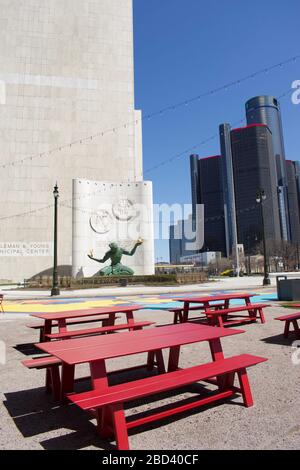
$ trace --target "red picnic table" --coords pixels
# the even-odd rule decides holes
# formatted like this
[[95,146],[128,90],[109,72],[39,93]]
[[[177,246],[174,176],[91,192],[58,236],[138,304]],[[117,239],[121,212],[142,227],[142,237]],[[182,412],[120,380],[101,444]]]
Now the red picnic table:
[[[248,312],[249,318],[243,317],[243,321],[247,321],[252,322],[257,320],[257,312],[259,313],[262,323],[266,322],[263,315],[262,308],[269,306],[265,304],[252,304],[250,299],[256,294],[248,293],[232,293],[230,294],[225,294],[196,297],[173,299],[178,302],[183,302],[183,307],[179,308],[170,309],[170,311],[174,312],[174,323],[183,322],[188,321],[189,313],[190,311],[199,310],[203,310],[203,312],[207,317],[211,325],[216,324],[219,326],[223,326],[223,320],[227,320],[228,315],[244,311]],[[230,300],[244,300],[245,304],[240,306],[230,307]],[[226,324],[233,324],[238,323],[242,320],[233,320]],[[198,304],[192,308],[190,305],[193,304]]]
[[[63,337],[68,337],[69,328],[67,327],[77,322],[72,322],[72,320],[79,320],[78,323],[82,323],[92,321],[93,317],[99,317],[99,318],[108,316],[110,318],[105,322],[106,327],[111,327],[114,325],[117,314],[125,314],[126,316],[128,325],[134,325],[134,312],[142,309],[143,307],[136,305],[120,305],[120,306],[92,308],[84,310],[60,311],[48,313],[45,312],[33,313],[30,316],[43,320],[43,322],[40,341],[44,341],[48,338],[59,339],[63,339]],[[58,334],[52,334],[52,328],[54,327],[58,328]],[[34,324],[29,326],[35,328]],[[72,323],[67,323],[69,319]],[[94,332],[90,330],[92,334]]]
[[[116,435],[118,449],[129,449],[127,430],[131,428],[218,400],[230,397],[238,391],[242,393],[246,406],[252,406],[253,402],[247,377],[246,368],[267,359],[246,355],[238,356],[234,358],[224,359],[220,338],[244,333],[242,330],[227,329],[187,323],[177,325],[165,326],[133,332],[122,333],[120,342],[120,335],[98,336],[47,343],[36,344],[38,348],[51,355],[62,362],[61,397],[69,399],[83,409],[89,411],[95,411],[100,434],[104,439]],[[127,423],[124,414],[123,404],[127,402],[157,393],[182,387],[202,380],[207,381],[218,386],[217,392],[211,396],[202,398],[195,403],[190,403],[132,421]],[[153,369],[155,357],[158,375],[119,384],[113,386],[109,384],[109,375],[106,368],[106,361],[114,358],[147,353],[148,357],[147,365],[149,370]],[[205,341],[209,344],[213,362],[186,369],[178,369],[181,346]],[[88,362],[90,367],[92,390],[87,392],[67,395],[74,390],[74,378],[75,366]],[[165,367],[162,352],[165,348],[170,350],[167,369]],[[236,371],[240,381],[240,388],[234,387],[234,377]],[[198,357],[195,362],[199,364]]]

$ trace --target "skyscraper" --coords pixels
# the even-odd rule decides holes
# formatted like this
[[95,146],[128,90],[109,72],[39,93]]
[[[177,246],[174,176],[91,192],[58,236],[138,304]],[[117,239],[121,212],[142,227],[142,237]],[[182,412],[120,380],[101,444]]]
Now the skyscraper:
[[204,204],[204,220],[205,218],[204,242],[203,251],[215,251],[222,252],[225,256],[227,251],[226,246],[224,211],[224,201],[222,175],[222,157],[217,155],[200,159],[198,155],[191,155],[191,162],[192,196],[193,204]]
[[247,101],[246,106],[246,115],[248,125],[255,124],[264,124],[268,126],[272,134],[274,158],[276,161],[276,166],[279,206],[280,213],[281,231],[283,240],[289,241],[291,237],[289,226],[288,201],[287,174],[286,175],[285,153],[283,132],[280,108],[278,100],[271,96],[258,96]]
[[231,136],[236,207],[238,234],[238,242],[244,244],[246,250],[253,249],[262,238],[262,224],[259,207],[256,203],[256,198],[257,190],[264,190],[267,197],[264,207],[265,229],[265,235],[268,240],[281,241],[281,236],[277,193],[276,186],[276,163],[273,157],[272,135],[270,129],[265,125],[257,124],[231,130]]
[[237,237],[236,211],[233,166],[232,158],[231,137],[231,128],[229,124],[223,124],[219,126],[220,140],[220,144],[222,159],[222,181],[223,189],[224,209],[226,240],[226,248],[227,256],[231,255],[233,250],[237,252],[237,246],[238,242]]
[[290,227],[291,241],[294,245],[300,243],[300,225],[299,210],[298,189],[295,162],[288,160],[286,162],[287,173],[288,193],[288,207]]
[[190,167],[191,183],[192,205],[192,212],[193,228],[195,231],[196,217],[196,206],[201,203],[201,197],[199,189],[199,183],[200,185],[199,179],[200,175],[199,174],[199,156],[195,154],[194,154],[190,156]]
[[[0,197],[1,205],[1,217],[8,217],[1,222],[0,249],[0,279],[21,280],[48,269],[52,267],[53,201],[53,187],[57,180],[60,192],[59,226],[59,264],[70,267],[72,263],[72,180],[78,178],[93,180],[120,182],[139,182],[143,181],[140,112],[134,109],[133,27],[132,0],[47,0],[14,1],[0,0],[0,63],[0,86],[4,92],[4,101],[0,103],[0,130],[1,164],[6,165],[1,171]],[[26,214],[21,217],[13,217],[19,214]]]

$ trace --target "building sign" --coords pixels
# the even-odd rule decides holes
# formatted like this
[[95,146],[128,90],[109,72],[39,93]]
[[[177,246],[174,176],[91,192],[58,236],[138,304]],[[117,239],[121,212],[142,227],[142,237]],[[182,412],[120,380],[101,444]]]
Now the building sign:
[[0,257],[49,257],[53,255],[53,242],[0,242]]

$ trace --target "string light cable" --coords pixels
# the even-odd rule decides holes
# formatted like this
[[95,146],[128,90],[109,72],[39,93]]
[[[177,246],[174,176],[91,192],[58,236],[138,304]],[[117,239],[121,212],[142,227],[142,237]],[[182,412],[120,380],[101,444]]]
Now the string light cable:
[[1,163],[0,168],[5,169],[17,165],[32,161],[38,158],[48,157],[64,150],[69,149],[76,145],[86,143],[100,137],[103,137],[108,134],[114,134],[128,127],[136,125],[140,123],[162,115],[168,112],[174,111],[184,106],[187,106],[198,101],[199,101],[205,97],[211,96],[222,91],[226,91],[247,81],[265,73],[266,74],[277,69],[280,69],[289,64],[294,63],[300,58],[300,53],[294,56],[268,67],[259,70],[213,89],[209,90],[198,95],[180,102],[175,103],[159,110],[145,115],[140,118],[106,130],[101,131],[83,138],[58,146],[47,151],[25,157],[19,160],[2,164]]
[[[211,136],[192,146],[179,153],[178,153],[154,166],[154,167],[148,169],[144,172],[145,174],[153,171],[161,167],[173,162],[178,159],[196,150],[200,147],[213,140],[219,137],[219,133],[216,133]],[[53,205],[48,205],[46,206],[21,213],[8,216],[0,217],[0,221],[4,221],[25,216],[30,216],[41,211],[51,209]],[[280,99],[284,98],[292,93],[291,88],[277,97]],[[75,200],[72,198],[60,202],[60,206],[66,206]],[[242,118],[232,124],[232,127],[245,123],[246,119]],[[85,197],[89,197],[94,194],[101,191],[97,190],[92,193],[87,193],[81,196],[76,197],[78,198]]]

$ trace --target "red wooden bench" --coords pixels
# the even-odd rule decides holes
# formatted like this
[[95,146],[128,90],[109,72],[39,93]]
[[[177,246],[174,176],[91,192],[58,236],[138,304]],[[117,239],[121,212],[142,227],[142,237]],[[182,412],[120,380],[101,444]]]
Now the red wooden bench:
[[48,340],[55,340],[75,338],[75,337],[92,336],[100,334],[108,334],[123,330],[129,329],[130,331],[139,330],[143,329],[145,327],[150,326],[154,324],[154,322],[146,321],[141,322],[136,322],[129,324],[128,323],[102,327],[97,328],[93,328],[81,330],[74,330],[58,333],[45,334],[45,338]]
[[294,328],[294,332],[295,332],[297,338],[300,338],[300,329],[298,324],[298,320],[300,320],[300,312],[296,313],[290,314],[284,316],[275,318],[275,320],[284,321],[285,321],[284,335],[285,339],[289,337],[290,328],[290,324],[292,323]]
[[43,342],[46,334],[51,334],[53,326],[58,327],[59,333],[66,332],[68,325],[67,321],[74,320],[82,320],[86,319],[90,320],[92,316],[98,319],[102,316],[106,318],[109,317],[109,320],[106,320],[106,326],[111,326],[115,324],[116,315],[125,314],[128,324],[134,323],[134,318],[133,314],[142,308],[138,305],[119,305],[121,306],[103,307],[95,307],[93,308],[67,311],[45,312],[32,313],[31,316],[40,319],[44,321],[44,328],[40,331],[44,332],[42,334],[41,342]]
[[[226,309],[207,310],[203,313],[207,316],[209,324],[224,327],[224,320],[228,326],[243,322],[256,322],[259,316],[261,323],[265,324],[265,318],[263,313],[263,309],[271,306],[267,304],[249,304],[247,305],[243,305]],[[244,311],[249,311],[249,318],[244,317],[234,320],[228,320],[228,316],[235,316],[231,314],[242,312]]]
[[61,382],[60,378],[59,367],[61,364],[60,360],[52,356],[42,357],[43,358],[31,359],[22,361],[22,364],[26,367],[30,369],[46,369],[46,393],[52,393],[55,400],[59,400],[60,398]]
[[[100,433],[103,438],[108,438],[115,435],[118,450],[129,450],[128,429],[149,423],[158,420],[219,400],[228,398],[238,391],[242,394],[245,407],[253,406],[253,401],[246,369],[259,363],[266,361],[267,359],[260,357],[245,354],[185,369],[178,370],[160,375],[109,387],[107,391],[94,390],[82,393],[68,395],[69,400],[84,410],[88,411],[102,409],[102,413],[97,414]],[[131,401],[159,393],[177,389],[187,385],[211,378],[216,377],[221,379],[223,384],[214,394],[191,403],[182,405],[127,422],[124,411],[124,404]],[[237,372],[240,388],[234,387],[234,377]],[[101,427],[101,423],[105,423],[105,427]]]
[[[184,322],[183,321],[184,307],[175,307],[177,308],[167,309],[172,313],[174,313],[174,319],[173,323],[175,324]],[[206,308],[200,305],[198,306],[189,306],[189,312],[192,311],[200,311],[204,314],[203,310]],[[223,308],[224,304],[225,303],[218,303],[211,305],[210,308],[217,308],[215,309]],[[199,317],[201,319],[205,317]]]
[[[90,319],[86,318],[69,319],[65,322],[67,326],[72,325],[84,324],[93,323],[100,323],[100,321],[104,327],[105,323],[109,321],[109,316],[105,317],[101,316],[99,318],[91,317]],[[40,342],[44,341],[43,340],[45,323],[34,323],[32,324],[27,324],[26,327],[37,330],[40,330]],[[58,322],[54,321],[52,325],[53,328],[58,328]],[[115,320],[119,319],[121,317],[115,316]]]

